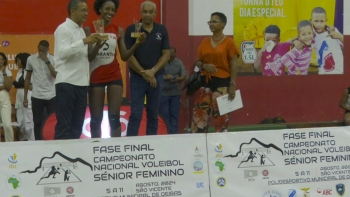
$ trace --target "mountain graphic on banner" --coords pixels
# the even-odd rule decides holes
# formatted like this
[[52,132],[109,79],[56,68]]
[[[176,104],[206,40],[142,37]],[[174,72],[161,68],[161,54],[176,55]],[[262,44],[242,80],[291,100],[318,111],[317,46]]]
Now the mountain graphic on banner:
[[44,164],[44,166],[52,166],[45,169],[44,168],[45,173],[41,178],[37,184],[38,185],[54,184],[63,183],[67,183],[82,182],[74,173],[70,168],[66,166],[68,164],[62,163],[52,163],[50,164]]
[[[19,173],[22,174],[31,174],[38,173],[42,177],[38,180],[37,185],[54,184],[59,183],[63,183],[82,182],[81,179],[72,171],[76,171],[78,167],[78,163],[84,167],[88,167],[92,170],[92,165],[84,160],[78,157],[76,158],[72,158],[65,155],[58,151],[55,151],[51,157],[42,157],[40,160],[39,165],[32,170],[26,170]],[[52,163],[46,163],[50,161]]]
[[267,155],[263,152],[253,151],[249,151],[245,156],[238,167],[239,168],[257,167],[274,166],[276,165],[267,157]]
[[271,154],[271,150],[277,151],[281,153],[282,156],[284,152],[280,148],[273,144],[266,144],[255,138],[250,138],[252,139],[248,142],[244,142],[240,144],[239,149],[235,154],[232,154],[226,155],[222,158],[228,158],[239,159],[240,161],[238,168],[257,167],[271,166],[275,166],[275,164],[266,155]]

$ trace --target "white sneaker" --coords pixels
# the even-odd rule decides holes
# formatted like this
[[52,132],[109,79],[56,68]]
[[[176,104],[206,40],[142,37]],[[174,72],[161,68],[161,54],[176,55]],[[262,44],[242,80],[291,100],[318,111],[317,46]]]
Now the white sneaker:
[[222,129],[221,132],[228,132],[228,130],[226,129]]

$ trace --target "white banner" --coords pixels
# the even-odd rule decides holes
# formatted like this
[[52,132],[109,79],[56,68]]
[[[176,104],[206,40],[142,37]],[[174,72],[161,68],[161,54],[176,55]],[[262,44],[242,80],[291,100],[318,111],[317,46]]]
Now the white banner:
[[132,137],[108,139],[92,139],[18,143],[0,143],[0,163],[1,167],[0,172],[1,182],[0,186],[1,196],[8,197],[130,197],[190,196],[203,197],[209,197],[209,185],[206,142],[206,134],[202,135],[176,135],[144,137]]
[[344,35],[350,35],[350,25],[347,19],[349,19],[350,17],[350,11],[349,13],[350,5],[350,1],[346,0],[344,2],[343,18],[344,16],[343,25],[344,31]]
[[233,16],[233,0],[189,0],[188,3],[189,7],[188,14],[189,12],[188,18],[189,16],[188,22],[189,36],[211,36],[212,34],[209,27],[207,23],[211,18],[211,14],[215,12],[221,12],[225,14],[227,18],[227,23],[224,30],[225,35],[233,35],[233,23],[234,25]]
[[254,132],[243,132],[219,134],[208,134],[207,144],[209,165],[211,196],[234,197],[306,197],[329,196],[350,196],[348,192],[350,184],[350,146],[349,127],[334,127],[332,128],[321,128],[289,130],[282,130]]

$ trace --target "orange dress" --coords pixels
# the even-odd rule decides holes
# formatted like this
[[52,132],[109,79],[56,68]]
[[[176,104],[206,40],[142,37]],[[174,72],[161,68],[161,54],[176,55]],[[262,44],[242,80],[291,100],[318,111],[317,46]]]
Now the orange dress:
[[236,44],[232,38],[226,37],[215,49],[211,44],[211,39],[206,37],[198,48],[198,56],[201,61],[205,64],[212,64],[216,66],[217,72],[213,73],[209,73],[203,69],[201,72],[202,76],[203,86],[199,91],[198,97],[195,102],[195,106],[193,112],[192,127],[191,125],[192,132],[201,133],[207,132],[209,126],[210,120],[210,113],[212,112],[214,117],[215,127],[215,132],[221,132],[227,129],[228,118],[228,114],[220,116],[217,103],[216,98],[228,93],[228,88],[231,76],[230,63],[233,58],[238,55],[238,50]]
[[[215,77],[224,79],[229,78],[230,78],[231,75],[230,70],[230,62],[237,54],[238,56],[238,50],[236,45],[233,39],[229,37],[227,37],[214,49],[211,43],[211,41],[210,37],[204,39],[201,44],[198,48],[198,56],[201,61],[205,64],[211,64],[215,65],[217,69],[217,73],[209,73],[203,69],[202,71],[202,75],[206,75],[207,77],[207,82],[208,84],[212,76]],[[227,86],[229,85],[228,83]]]

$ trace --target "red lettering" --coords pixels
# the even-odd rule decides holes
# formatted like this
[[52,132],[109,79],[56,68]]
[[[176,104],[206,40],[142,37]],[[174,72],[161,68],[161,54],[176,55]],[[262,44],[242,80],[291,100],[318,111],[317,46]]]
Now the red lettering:
[[323,190],[322,196],[323,195],[332,195],[332,190]]

